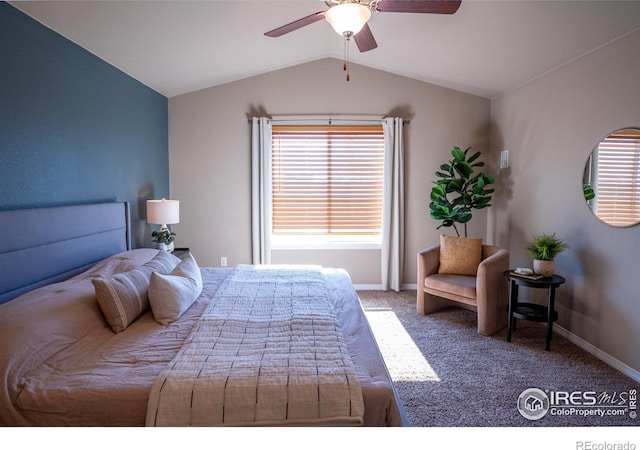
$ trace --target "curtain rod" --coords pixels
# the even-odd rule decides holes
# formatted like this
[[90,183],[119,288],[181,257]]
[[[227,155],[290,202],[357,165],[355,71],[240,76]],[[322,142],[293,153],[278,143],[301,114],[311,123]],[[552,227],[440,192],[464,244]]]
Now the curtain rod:
[[[273,122],[294,122],[298,123],[303,122],[328,122],[329,126],[334,122],[347,122],[351,123],[358,122],[368,122],[381,123],[384,118],[362,118],[362,116],[358,116],[361,118],[356,117],[350,118],[328,117],[321,117],[313,118],[309,117],[303,118],[288,117],[274,118],[267,118]],[[410,120],[406,119],[403,119],[403,124],[406,125],[410,124]],[[249,116],[248,120],[250,123],[253,119]]]

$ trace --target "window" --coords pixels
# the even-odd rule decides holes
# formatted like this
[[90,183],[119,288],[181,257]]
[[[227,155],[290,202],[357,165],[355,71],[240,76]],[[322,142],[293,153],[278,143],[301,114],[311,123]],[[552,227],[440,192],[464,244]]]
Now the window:
[[272,125],[272,246],[277,247],[303,245],[337,245],[341,243],[380,244],[381,235],[384,152],[384,138],[382,126],[378,124],[361,126],[329,125]]
[[625,129],[611,134],[599,143],[597,155],[597,197],[596,201],[598,217],[609,224],[617,226],[628,226],[640,222],[640,130],[634,129]]

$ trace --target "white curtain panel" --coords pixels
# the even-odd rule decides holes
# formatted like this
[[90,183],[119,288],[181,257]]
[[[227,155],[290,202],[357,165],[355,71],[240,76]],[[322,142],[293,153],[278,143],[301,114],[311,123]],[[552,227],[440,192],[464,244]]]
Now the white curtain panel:
[[[381,284],[383,289],[400,291],[403,275],[404,245],[404,169],[403,118],[384,118],[382,122],[385,139],[385,149],[382,230],[381,269]],[[271,119],[254,117],[252,121],[252,255],[254,264],[271,264],[270,238],[271,230]]]
[[385,140],[384,182],[383,195],[382,238],[381,263],[381,280],[383,290],[389,290],[400,291],[403,277],[404,243],[404,167],[403,118],[385,118],[382,122]]
[[270,238],[271,234],[271,125],[269,118],[259,117],[252,117],[252,224],[252,252],[253,264],[271,264]]

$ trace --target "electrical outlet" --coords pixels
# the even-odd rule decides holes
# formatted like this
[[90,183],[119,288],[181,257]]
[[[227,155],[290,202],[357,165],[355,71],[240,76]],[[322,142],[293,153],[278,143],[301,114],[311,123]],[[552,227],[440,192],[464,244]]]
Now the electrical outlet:
[[227,265],[227,258],[226,256],[222,256],[220,259],[220,263],[221,267],[226,267]]

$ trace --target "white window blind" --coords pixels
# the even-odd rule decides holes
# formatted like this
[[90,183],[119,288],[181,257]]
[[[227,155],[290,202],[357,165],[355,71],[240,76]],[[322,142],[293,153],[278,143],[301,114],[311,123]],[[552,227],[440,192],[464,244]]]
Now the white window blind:
[[315,125],[272,125],[272,235],[377,235],[381,234],[384,150],[384,137],[381,125],[348,126],[342,125],[319,126]]
[[618,133],[611,134],[599,144],[597,170],[597,216],[609,224],[619,226],[628,226],[637,223],[640,219],[640,132],[628,129]]

